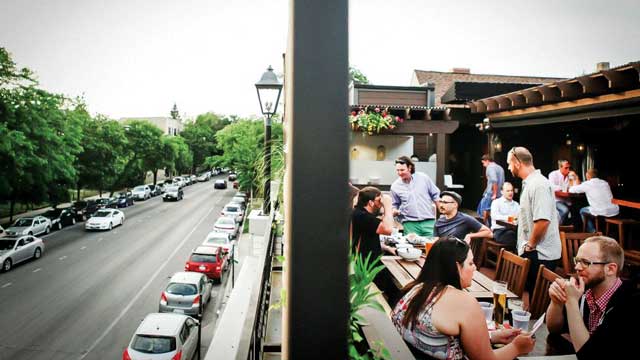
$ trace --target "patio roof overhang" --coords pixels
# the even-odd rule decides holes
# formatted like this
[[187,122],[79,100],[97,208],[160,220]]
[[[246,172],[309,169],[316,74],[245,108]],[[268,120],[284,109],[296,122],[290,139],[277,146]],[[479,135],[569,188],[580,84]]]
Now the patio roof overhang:
[[491,121],[492,126],[497,128],[577,121],[582,120],[625,115],[640,114],[640,62],[633,62],[622,66],[566,80],[555,82],[496,96],[473,101],[469,103],[471,114],[482,114]]
[[350,106],[352,111],[356,111],[367,108],[376,108],[393,110],[405,112],[407,120],[393,130],[387,130],[382,134],[406,135],[452,134],[459,126],[458,118],[465,116],[469,112],[465,109],[459,108],[433,107],[417,105],[356,104]]

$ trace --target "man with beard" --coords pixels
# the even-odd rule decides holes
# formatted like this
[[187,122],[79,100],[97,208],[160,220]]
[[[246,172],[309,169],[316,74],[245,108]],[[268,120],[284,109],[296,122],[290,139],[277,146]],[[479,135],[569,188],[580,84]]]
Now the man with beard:
[[438,201],[438,205],[441,216],[436,222],[434,229],[434,236],[444,237],[453,236],[460,239],[464,239],[469,244],[472,238],[477,238],[492,237],[492,232],[488,227],[472,217],[459,211],[459,207],[462,201],[462,197],[454,191],[442,191],[441,197]]
[[624,252],[616,240],[603,236],[595,236],[587,239],[580,247],[574,261],[577,278],[558,279],[548,288],[551,301],[546,314],[546,321],[550,333],[569,333],[573,347],[577,354],[578,359],[592,359],[617,358],[621,355],[629,356],[636,350],[633,327],[637,325],[640,318],[638,308],[639,300],[637,292],[632,284],[622,282],[618,275],[624,263]]

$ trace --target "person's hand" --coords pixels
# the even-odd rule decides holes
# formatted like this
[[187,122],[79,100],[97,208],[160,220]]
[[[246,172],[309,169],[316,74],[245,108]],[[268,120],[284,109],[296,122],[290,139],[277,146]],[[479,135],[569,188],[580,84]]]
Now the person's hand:
[[535,344],[535,339],[530,335],[519,334],[512,342],[516,348],[519,356],[520,355],[526,354],[532,351]]
[[521,329],[516,328],[512,328],[508,329],[504,328],[499,330],[493,331],[491,334],[491,340],[493,344],[507,344],[511,342],[521,333]]
[[497,198],[497,194],[492,194],[492,195],[491,199],[494,200]]
[[400,213],[399,209],[395,209],[395,207],[392,212],[392,215],[395,216],[400,215]]
[[464,240],[467,244],[470,244],[471,242],[471,238],[470,234],[466,234],[468,235],[465,235]]
[[571,277],[567,283],[566,281],[565,289],[567,296],[567,300],[571,300],[570,299],[578,301],[583,294],[585,290],[585,285],[584,280],[579,276],[577,281],[575,277]]
[[549,286],[549,295],[552,302],[559,305],[564,305],[567,300],[567,294],[565,290],[566,280],[562,279],[557,279]]

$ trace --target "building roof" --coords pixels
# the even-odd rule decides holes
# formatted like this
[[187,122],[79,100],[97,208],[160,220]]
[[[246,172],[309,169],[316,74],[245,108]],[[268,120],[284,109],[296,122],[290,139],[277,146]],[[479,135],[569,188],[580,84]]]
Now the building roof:
[[449,89],[441,96],[441,102],[445,104],[462,104],[479,99],[507,93],[531,87],[533,84],[513,83],[500,83],[478,82],[471,82],[455,81]]
[[463,82],[505,83],[514,84],[518,83],[527,84],[542,84],[560,80],[563,78],[547,77],[521,76],[486,74],[473,74],[467,69],[453,69],[457,71],[447,72],[414,70],[412,85],[417,86],[433,85],[435,88],[435,105],[442,104],[441,98],[451,87],[456,81]]

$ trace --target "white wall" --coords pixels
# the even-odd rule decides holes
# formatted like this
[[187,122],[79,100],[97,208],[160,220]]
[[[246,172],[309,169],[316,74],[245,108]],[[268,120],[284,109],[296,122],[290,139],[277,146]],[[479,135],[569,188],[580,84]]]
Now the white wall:
[[413,153],[413,137],[409,136],[373,136],[363,135],[359,132],[353,132],[351,138],[349,152],[349,157],[351,160],[351,153],[355,147],[357,150],[358,156],[357,160],[370,160],[375,161],[378,146],[383,145],[386,149],[386,155],[385,160],[390,160],[392,161],[401,156],[411,156]]
[[[395,170],[395,158],[385,161],[365,160],[350,160],[350,180],[355,184],[366,184],[378,177],[380,185],[390,185],[397,177]],[[415,163],[417,171],[425,173],[435,182],[436,180],[436,162],[418,162]]]

